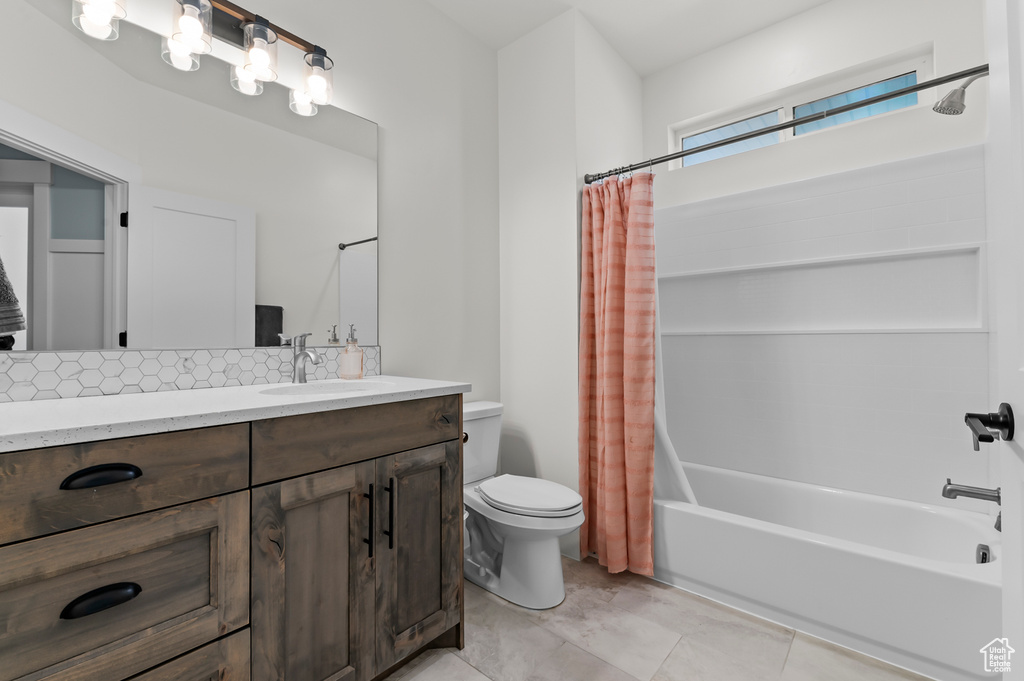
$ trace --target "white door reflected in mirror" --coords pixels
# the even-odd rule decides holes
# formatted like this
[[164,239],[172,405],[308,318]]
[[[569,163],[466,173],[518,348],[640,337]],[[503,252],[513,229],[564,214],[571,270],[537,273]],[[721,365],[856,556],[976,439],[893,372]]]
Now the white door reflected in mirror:
[[128,328],[127,343],[130,348],[253,347],[255,319],[255,211],[244,206],[146,187],[134,186],[129,189],[128,294]]

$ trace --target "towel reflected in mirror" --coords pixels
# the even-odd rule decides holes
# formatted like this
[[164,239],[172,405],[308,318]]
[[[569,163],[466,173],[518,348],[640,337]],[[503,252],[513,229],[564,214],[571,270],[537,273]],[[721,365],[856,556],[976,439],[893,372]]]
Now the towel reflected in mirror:
[[13,287],[4,267],[2,259],[0,257],[0,350],[6,351],[13,348],[14,342],[13,334],[17,331],[26,330],[26,319],[15,293]]

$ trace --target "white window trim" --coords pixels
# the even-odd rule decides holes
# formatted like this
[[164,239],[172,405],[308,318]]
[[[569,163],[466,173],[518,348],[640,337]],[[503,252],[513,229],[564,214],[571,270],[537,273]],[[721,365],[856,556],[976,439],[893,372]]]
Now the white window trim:
[[[805,81],[738,105],[687,119],[669,126],[669,153],[681,150],[683,138],[695,135],[778,109],[780,123],[793,120],[793,107],[915,71],[918,83],[932,79],[934,75],[934,51],[931,42],[906,50]],[[933,104],[925,91],[920,91],[916,105],[795,136],[792,128],[781,131],[780,144],[801,139],[812,139],[819,134],[876,119],[899,114]],[[682,159],[670,162],[669,170],[682,169]],[[688,168],[697,168],[703,163]]]

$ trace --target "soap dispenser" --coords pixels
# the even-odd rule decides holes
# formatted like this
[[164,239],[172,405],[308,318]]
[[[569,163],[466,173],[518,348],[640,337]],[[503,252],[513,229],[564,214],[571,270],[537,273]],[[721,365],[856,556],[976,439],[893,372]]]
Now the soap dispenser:
[[355,334],[354,324],[350,324],[350,332],[346,342],[346,346],[341,352],[339,358],[339,377],[342,379],[361,379],[363,376],[363,350],[358,346]]
[[333,327],[327,330],[329,335],[328,340],[328,345],[336,345],[340,346],[340,340],[337,334],[337,325],[333,325]]

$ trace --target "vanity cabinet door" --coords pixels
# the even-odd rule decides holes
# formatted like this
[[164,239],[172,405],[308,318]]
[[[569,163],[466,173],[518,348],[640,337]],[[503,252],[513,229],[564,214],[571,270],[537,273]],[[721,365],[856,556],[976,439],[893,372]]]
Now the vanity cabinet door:
[[371,500],[374,466],[372,460],[252,489],[252,678],[257,681],[365,681],[373,676],[373,562],[371,541]]
[[461,447],[457,440],[378,458],[376,474],[378,527],[376,585],[377,607],[377,670],[382,671],[460,623],[462,603],[462,563],[461,556],[462,500]]

